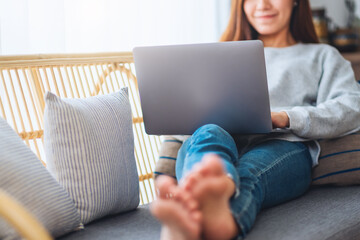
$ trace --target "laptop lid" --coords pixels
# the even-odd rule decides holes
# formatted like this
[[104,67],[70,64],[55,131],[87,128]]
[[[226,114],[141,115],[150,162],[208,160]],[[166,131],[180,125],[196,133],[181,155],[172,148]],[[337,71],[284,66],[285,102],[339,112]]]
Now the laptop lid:
[[225,42],[178,45],[138,47],[133,49],[133,53],[145,128],[146,134],[163,135],[186,135],[191,134],[202,125],[209,124],[216,124],[223,128],[231,134],[246,134],[269,133],[272,128],[268,90],[266,74],[263,43],[257,39],[249,41]]

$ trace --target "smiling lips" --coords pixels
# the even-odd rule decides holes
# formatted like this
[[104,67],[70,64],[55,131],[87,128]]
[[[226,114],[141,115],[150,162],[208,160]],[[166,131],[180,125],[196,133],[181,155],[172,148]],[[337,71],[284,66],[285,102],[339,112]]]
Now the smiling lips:
[[256,16],[256,15],[254,16],[256,20],[257,19],[261,21],[268,21],[273,19],[278,15],[276,14],[267,14],[265,15],[260,15]]

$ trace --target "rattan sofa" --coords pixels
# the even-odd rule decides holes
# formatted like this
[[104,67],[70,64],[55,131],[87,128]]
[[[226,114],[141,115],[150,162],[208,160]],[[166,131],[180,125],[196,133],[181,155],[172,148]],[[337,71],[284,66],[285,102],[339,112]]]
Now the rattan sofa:
[[[8,122],[24,141],[37,155],[46,164],[43,148],[43,116],[45,103],[43,98],[45,91],[51,91],[59,96],[67,98],[81,98],[113,92],[124,86],[129,87],[133,116],[133,126],[135,141],[135,155],[138,169],[140,189],[140,205],[136,210],[100,219],[86,225],[84,229],[58,238],[63,240],[76,239],[160,239],[160,224],[149,214],[149,203],[155,199],[154,183],[152,177],[160,145],[159,137],[145,135],[132,56],[130,52],[120,53],[72,54],[17,56],[6,56],[0,57],[0,85],[2,89],[0,93],[0,116]],[[254,228],[246,238],[250,240],[263,239],[360,239],[360,186],[341,187],[313,187],[302,197],[272,208],[263,210],[257,218]],[[0,188],[0,216],[10,222],[27,239],[51,239],[47,232],[20,206],[12,201],[11,197],[3,193]]]

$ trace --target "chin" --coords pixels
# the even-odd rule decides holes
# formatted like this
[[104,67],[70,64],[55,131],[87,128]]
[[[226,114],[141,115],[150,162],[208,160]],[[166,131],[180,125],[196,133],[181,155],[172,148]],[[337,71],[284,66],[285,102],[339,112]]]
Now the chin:
[[271,28],[258,28],[256,29],[259,34],[262,35],[272,35],[276,33],[277,31],[275,29]]

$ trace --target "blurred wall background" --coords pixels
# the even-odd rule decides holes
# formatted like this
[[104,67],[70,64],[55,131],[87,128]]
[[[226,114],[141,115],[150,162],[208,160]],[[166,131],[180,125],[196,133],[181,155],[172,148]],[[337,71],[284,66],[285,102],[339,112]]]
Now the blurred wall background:
[[[49,0],[0,0],[0,55],[46,53],[67,53],[90,52],[123,51],[131,51],[133,47],[143,45],[155,45],[188,43],[213,42],[218,40],[228,21],[231,0]],[[325,8],[328,15],[338,27],[343,27],[347,24],[348,12],[345,6],[345,0],[310,0],[312,8]],[[360,0],[354,0],[356,4],[355,11],[356,15],[360,17]]]
[[229,16],[230,0],[49,0],[0,0],[0,55],[46,53],[67,53],[90,52],[123,51],[131,51],[134,46],[207,42],[217,41],[226,25]]

